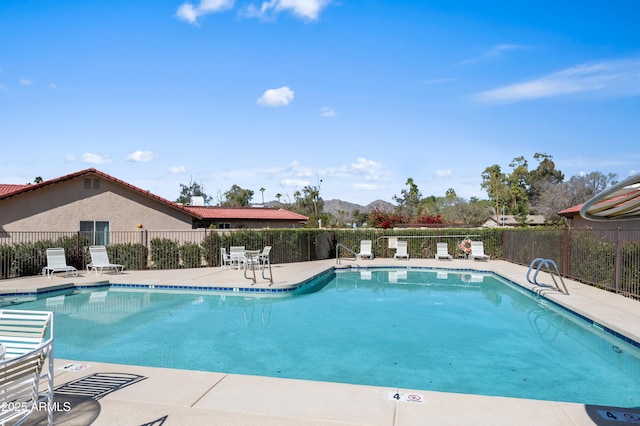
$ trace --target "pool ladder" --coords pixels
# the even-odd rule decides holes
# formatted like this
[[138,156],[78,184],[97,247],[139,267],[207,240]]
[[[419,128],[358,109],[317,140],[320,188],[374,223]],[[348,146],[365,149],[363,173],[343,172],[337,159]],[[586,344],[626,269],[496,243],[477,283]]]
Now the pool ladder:
[[[252,280],[253,284],[257,284],[255,268],[260,268],[262,273],[262,278],[269,281],[270,287],[273,283],[273,279],[270,261],[263,263],[259,260],[259,254],[249,254],[246,258],[244,265],[244,278]],[[246,272],[250,269],[254,275],[248,276]],[[268,266],[269,277],[265,277],[265,273]]]
[[346,258],[344,259],[350,260],[355,262],[355,261],[359,260],[359,256],[358,255],[355,251],[340,243],[339,242],[336,246],[336,264],[340,264],[340,250],[341,248],[345,250],[351,254],[353,254],[354,258]]
[[[538,283],[537,278],[538,274],[544,266],[552,279],[555,287],[558,291],[566,295],[570,295],[562,277],[559,272],[557,265],[552,259],[536,258],[531,263],[528,271],[526,277],[529,283],[539,287],[551,287],[548,285]],[[531,271],[535,268],[536,269],[532,280],[530,277]],[[561,289],[555,277],[558,277],[563,289]]]

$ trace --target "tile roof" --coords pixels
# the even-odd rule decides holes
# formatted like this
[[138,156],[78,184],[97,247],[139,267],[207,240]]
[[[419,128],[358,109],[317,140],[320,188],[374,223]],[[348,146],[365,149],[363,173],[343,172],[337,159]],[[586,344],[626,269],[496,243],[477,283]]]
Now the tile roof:
[[290,220],[305,221],[309,218],[303,215],[282,209],[264,208],[255,208],[251,207],[239,208],[213,207],[204,206],[186,206],[184,208],[205,219],[233,219],[256,220]]
[[579,214],[580,211],[584,203],[559,211],[557,214],[561,216],[568,215]]
[[[632,190],[601,201],[597,203],[592,207],[597,208],[600,206],[605,206],[608,202],[609,204],[613,203],[614,206],[623,207],[627,204],[630,206],[636,206],[636,212],[638,203],[636,200],[634,205],[632,201],[628,201],[627,198],[634,197],[637,199],[640,193],[640,190]],[[558,211],[558,215],[563,216],[580,214],[582,207],[587,203],[583,203],[575,206],[570,207],[559,212]]]
[[0,184],[0,196],[1,196],[13,193],[21,190],[30,185],[12,184]]

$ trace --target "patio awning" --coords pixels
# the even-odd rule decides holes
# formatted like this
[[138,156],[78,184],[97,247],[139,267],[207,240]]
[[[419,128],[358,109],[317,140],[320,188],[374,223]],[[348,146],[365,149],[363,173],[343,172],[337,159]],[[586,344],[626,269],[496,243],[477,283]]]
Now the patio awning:
[[640,174],[637,174],[619,183],[595,196],[585,203],[580,210],[580,214],[584,219],[599,221],[640,219]]

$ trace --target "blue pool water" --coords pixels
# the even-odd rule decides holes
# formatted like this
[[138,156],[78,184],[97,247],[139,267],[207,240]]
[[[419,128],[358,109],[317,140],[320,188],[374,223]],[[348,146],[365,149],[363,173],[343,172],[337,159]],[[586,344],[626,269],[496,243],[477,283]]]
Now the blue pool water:
[[61,358],[349,383],[411,389],[492,395],[630,407],[640,407],[640,350],[494,275],[448,272],[420,269],[374,269],[341,271],[319,277],[292,294],[258,295],[164,292],[115,288],[62,294],[18,304],[10,308],[51,310],[55,312],[56,356]]

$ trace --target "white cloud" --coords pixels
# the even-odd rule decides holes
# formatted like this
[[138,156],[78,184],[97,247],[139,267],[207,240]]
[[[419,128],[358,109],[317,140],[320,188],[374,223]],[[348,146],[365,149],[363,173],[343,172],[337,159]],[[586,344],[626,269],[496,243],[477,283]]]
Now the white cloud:
[[139,150],[129,154],[125,157],[125,160],[129,161],[138,162],[147,162],[151,161],[156,158],[156,155],[150,151],[141,151]]
[[74,162],[75,160],[75,156],[71,154],[67,154],[65,157],[65,161],[68,162]]
[[331,108],[327,106],[326,106],[321,109],[321,116],[330,118],[331,117],[335,117],[336,115],[335,111]]
[[373,160],[368,160],[365,158],[361,157],[356,160],[356,162],[351,164],[350,167],[353,170],[357,172],[366,172],[380,167],[380,163]]
[[439,169],[434,172],[434,174],[435,176],[441,178],[441,177],[452,176],[453,174],[451,170],[452,169]]
[[99,155],[99,154],[90,153],[86,153],[82,155],[82,160],[87,163],[97,165],[103,164],[112,162],[110,161],[112,160],[108,157]]
[[183,174],[187,172],[186,167],[182,166],[173,166],[169,168],[169,173],[174,175],[179,174]]
[[3,85],[0,85],[0,92],[8,92],[8,87]]
[[499,56],[508,51],[525,49],[528,47],[524,46],[515,44],[501,44],[495,46],[484,53],[484,56],[490,57],[495,56]]
[[583,64],[553,73],[537,79],[509,85],[474,95],[475,99],[481,102],[494,103],[505,103],[583,93],[607,96],[634,96],[640,94],[640,59],[623,60]]
[[287,105],[292,101],[294,97],[294,92],[288,87],[285,86],[277,89],[270,89],[264,92],[262,96],[256,100],[259,105],[274,107],[283,106]]
[[501,44],[494,46],[477,56],[461,61],[458,65],[465,65],[479,62],[487,60],[491,58],[495,58],[503,56],[507,52],[515,50],[519,50],[528,49],[528,47],[526,46],[515,44]]
[[453,78],[437,78],[435,79],[431,79],[425,80],[421,82],[422,84],[431,85],[438,85],[453,82],[457,80]]
[[57,85],[54,83],[50,83],[49,87],[51,88],[49,89],[57,89]]
[[259,6],[251,4],[243,10],[243,15],[250,17],[255,17],[263,19],[269,19],[277,15],[282,12],[290,12],[295,16],[310,21],[316,21],[321,11],[331,3],[331,0],[270,0],[264,2]]
[[348,176],[352,176],[358,179],[368,181],[374,181],[386,178],[390,175],[389,171],[384,169],[383,165],[376,161],[360,157],[353,163],[340,169],[340,171]]
[[301,187],[308,186],[309,182],[305,180],[287,179],[282,179],[280,182],[281,185],[286,186],[297,187]]
[[191,24],[197,24],[198,18],[204,15],[229,10],[233,7],[235,0],[201,0],[197,5],[187,2],[180,5],[177,10],[175,15],[178,19],[183,20]]
[[380,187],[378,185],[366,183],[357,183],[352,185],[353,189],[358,190],[364,190],[369,191],[376,190]]
[[26,86],[30,86],[32,84],[31,80],[27,79],[21,79],[19,82],[20,85]]

